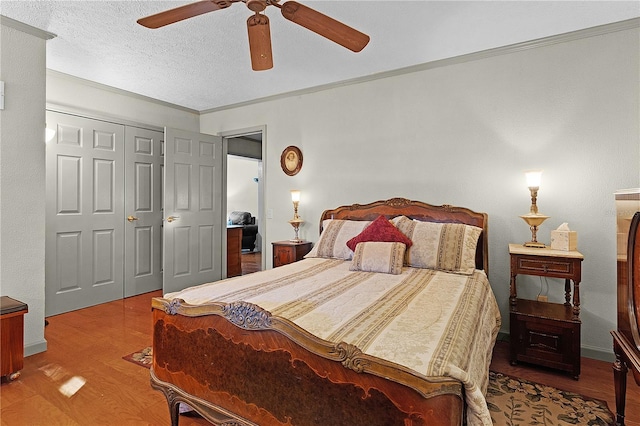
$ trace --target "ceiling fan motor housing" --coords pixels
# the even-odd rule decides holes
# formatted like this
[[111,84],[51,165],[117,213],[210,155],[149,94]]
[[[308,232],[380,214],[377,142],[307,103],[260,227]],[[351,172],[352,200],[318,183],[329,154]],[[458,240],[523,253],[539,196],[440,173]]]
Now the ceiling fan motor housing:
[[267,5],[267,2],[262,0],[247,0],[246,4],[248,8],[252,11],[257,13],[265,10]]

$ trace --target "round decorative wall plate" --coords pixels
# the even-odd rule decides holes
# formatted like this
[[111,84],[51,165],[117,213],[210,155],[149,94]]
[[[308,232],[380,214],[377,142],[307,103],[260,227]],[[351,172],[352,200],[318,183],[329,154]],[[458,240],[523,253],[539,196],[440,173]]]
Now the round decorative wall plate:
[[284,149],[281,155],[281,166],[284,173],[290,176],[296,175],[301,169],[303,161],[303,157],[301,152],[299,148],[295,146],[289,146]]

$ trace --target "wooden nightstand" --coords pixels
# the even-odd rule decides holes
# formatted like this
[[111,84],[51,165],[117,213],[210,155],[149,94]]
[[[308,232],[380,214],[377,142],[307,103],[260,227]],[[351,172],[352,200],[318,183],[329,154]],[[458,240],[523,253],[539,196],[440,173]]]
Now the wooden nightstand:
[[273,267],[276,267],[299,261],[311,250],[312,243],[305,241],[298,242],[286,241],[278,241],[276,242],[272,242],[273,250]]
[[[562,251],[545,248],[529,248],[519,244],[509,244],[511,271],[510,294],[510,317],[511,363],[515,365],[519,361],[535,364],[568,372],[577,380],[580,373],[580,306],[579,287],[581,279],[581,263],[584,255],[576,251]],[[565,279],[565,304],[521,299],[517,298],[516,278],[520,274]]]

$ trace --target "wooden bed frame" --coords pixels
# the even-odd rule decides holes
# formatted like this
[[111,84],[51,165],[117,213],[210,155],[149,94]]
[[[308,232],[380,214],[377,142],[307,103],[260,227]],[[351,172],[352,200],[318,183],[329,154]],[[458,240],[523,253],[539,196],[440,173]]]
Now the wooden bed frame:
[[[222,426],[271,425],[360,425],[375,426],[462,425],[465,419],[464,389],[460,381],[444,377],[425,377],[412,370],[362,353],[357,347],[344,343],[333,345],[312,335],[288,320],[275,316],[253,304],[242,302],[228,304],[220,303],[192,306],[179,299],[154,298],[152,303],[154,328],[151,386],[165,394],[168,402],[172,425],[178,425],[180,403],[186,403],[213,424]],[[416,220],[470,224],[484,229],[477,246],[476,260],[477,268],[487,270],[487,214],[447,205],[437,206],[401,198],[394,198],[363,205],[356,204],[325,211],[320,220],[320,233],[324,219],[372,220],[382,214],[390,218],[401,214]]]

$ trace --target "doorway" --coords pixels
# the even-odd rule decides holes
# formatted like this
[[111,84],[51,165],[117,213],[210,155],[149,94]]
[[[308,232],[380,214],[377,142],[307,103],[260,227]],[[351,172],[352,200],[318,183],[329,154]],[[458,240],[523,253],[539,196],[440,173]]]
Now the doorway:
[[222,135],[225,139],[227,150],[226,190],[227,216],[231,223],[244,212],[248,213],[251,224],[243,224],[243,239],[241,261],[243,275],[265,269],[264,224],[264,170],[263,166],[264,140],[264,126],[236,131],[226,132]]

